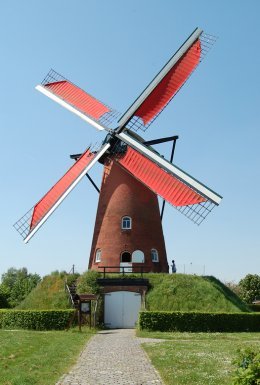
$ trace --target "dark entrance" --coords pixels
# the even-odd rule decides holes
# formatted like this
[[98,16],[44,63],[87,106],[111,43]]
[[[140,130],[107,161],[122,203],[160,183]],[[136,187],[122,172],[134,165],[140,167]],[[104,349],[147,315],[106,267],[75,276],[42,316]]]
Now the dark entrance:
[[131,254],[128,252],[126,251],[122,253],[121,256],[121,262],[131,262]]

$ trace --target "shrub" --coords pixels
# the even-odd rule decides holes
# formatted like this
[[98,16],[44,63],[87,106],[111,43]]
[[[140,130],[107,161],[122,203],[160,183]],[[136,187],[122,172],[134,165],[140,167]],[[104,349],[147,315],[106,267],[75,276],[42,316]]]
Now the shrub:
[[78,279],[77,286],[77,292],[81,294],[86,293],[99,294],[101,289],[98,283],[97,284],[97,279],[100,277],[99,273],[93,270],[92,272],[91,270],[86,272]]
[[10,295],[10,291],[9,290],[5,285],[1,284],[0,285],[0,309],[5,308],[7,308],[11,307],[9,305],[8,299]]
[[70,286],[74,284],[76,284],[76,282],[80,275],[79,273],[75,273],[73,274],[68,274],[66,277],[66,282],[68,286]]
[[223,332],[260,331],[260,314],[254,313],[213,313],[191,312],[149,312],[145,311],[139,313],[139,325],[140,329],[145,329],[157,331],[206,332]]
[[237,369],[234,376],[232,385],[256,385],[260,384],[260,350],[257,351],[250,348],[245,349],[247,350],[240,350],[238,358],[233,362],[237,365]]
[[252,303],[256,297],[260,297],[260,275],[254,274],[255,275],[249,274],[239,282],[239,286],[241,291],[241,295],[243,300],[248,303]]
[[13,267],[8,269],[6,273],[2,274],[2,282],[1,286],[6,288],[8,292],[8,296],[7,299],[9,307],[14,307],[21,303],[25,298],[37,285],[41,279],[38,274],[34,274],[28,273],[27,268],[17,269]]
[[0,328],[4,328],[8,329],[13,328],[29,329],[36,330],[62,330],[66,328],[69,324],[69,322],[73,315],[74,310],[0,310]]

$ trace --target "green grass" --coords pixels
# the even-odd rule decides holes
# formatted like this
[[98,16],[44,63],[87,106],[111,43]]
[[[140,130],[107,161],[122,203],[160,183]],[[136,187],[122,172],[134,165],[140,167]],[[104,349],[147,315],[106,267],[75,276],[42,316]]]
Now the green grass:
[[146,302],[147,310],[156,311],[193,311],[216,312],[231,312],[250,311],[240,298],[227,287],[214,277],[204,277],[191,275],[177,274],[163,274],[147,274],[145,275],[149,280],[151,287],[146,296]]
[[[214,277],[205,277],[190,275],[179,274],[149,273],[144,275],[144,278],[148,279],[150,283],[150,287],[146,297],[146,304],[147,310],[156,311],[193,311],[216,312],[231,312],[250,311],[240,298],[227,287]],[[16,309],[64,309],[70,307],[67,296],[64,290],[64,278],[59,275],[51,275],[44,277],[39,284],[25,299]],[[78,288],[79,292],[92,292],[96,293],[98,289],[96,282],[96,278],[101,275],[93,271],[83,274],[78,280]],[[126,274],[123,279],[134,278],[140,278],[140,274]],[[106,278],[123,278],[118,274],[108,274]]]
[[81,333],[75,329],[67,332],[63,331],[50,331],[40,332],[19,330],[15,331],[0,330],[0,385],[54,385],[61,375],[67,371],[76,361],[79,354],[83,347],[94,332],[86,329]]
[[57,274],[58,275],[50,275],[43,278],[43,279],[29,294],[16,308],[17,309],[25,309],[23,310],[32,309],[44,310],[51,309],[62,309],[71,308],[64,287],[64,278]]
[[145,343],[142,345],[149,356],[153,364],[161,375],[166,385],[230,385],[235,368],[232,363],[237,354],[237,350],[240,348],[259,346],[260,338],[260,333],[176,333],[156,332],[138,331],[137,334],[140,337],[157,338],[166,339],[166,341],[155,343]]

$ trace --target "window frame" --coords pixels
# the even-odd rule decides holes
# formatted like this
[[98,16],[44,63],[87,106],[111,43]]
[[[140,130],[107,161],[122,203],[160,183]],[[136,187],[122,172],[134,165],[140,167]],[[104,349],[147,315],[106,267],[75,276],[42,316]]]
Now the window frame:
[[[121,219],[121,230],[131,230],[132,228],[132,218],[129,216],[123,216]],[[124,221],[129,221],[129,227],[124,227]]]
[[101,255],[102,253],[100,248],[98,248],[97,250],[96,248],[95,257],[95,263],[97,263],[101,262]]
[[[157,249],[153,248],[151,250],[151,258],[152,262],[158,263],[159,261],[159,254]],[[156,259],[155,257],[156,254]]]

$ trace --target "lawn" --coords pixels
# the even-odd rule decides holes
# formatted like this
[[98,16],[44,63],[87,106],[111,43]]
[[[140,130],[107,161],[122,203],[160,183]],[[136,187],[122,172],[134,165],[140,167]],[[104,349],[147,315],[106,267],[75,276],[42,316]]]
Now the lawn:
[[238,349],[253,346],[259,346],[260,338],[260,333],[175,333],[157,332],[137,331],[138,337],[159,338],[167,340],[156,343],[144,343],[142,346],[148,354],[153,364],[159,372],[167,385],[230,385],[232,373],[234,372],[233,360],[236,356]]
[[67,371],[75,362],[81,350],[93,333],[90,329],[85,329],[80,333],[77,329],[68,331],[35,331],[15,330],[11,331],[5,330],[0,330],[0,385],[54,385],[61,375]]

